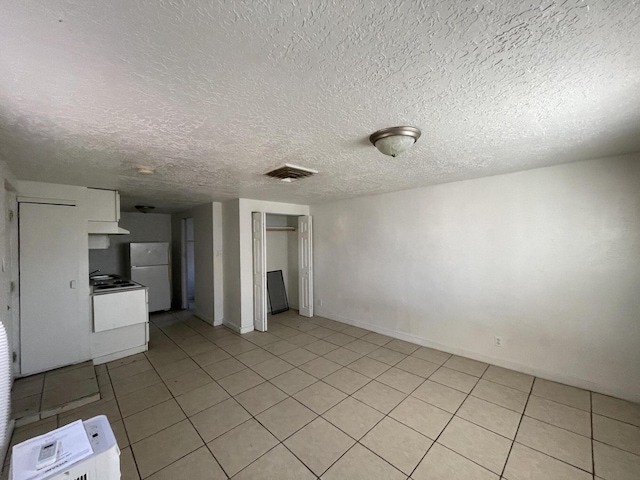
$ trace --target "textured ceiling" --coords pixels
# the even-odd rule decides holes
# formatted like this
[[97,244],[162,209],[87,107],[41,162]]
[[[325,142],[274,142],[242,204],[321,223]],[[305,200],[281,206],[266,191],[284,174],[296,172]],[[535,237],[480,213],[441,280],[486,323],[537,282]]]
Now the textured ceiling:
[[[0,155],[20,179],[120,189],[124,206],[139,203],[155,204],[160,211],[174,211],[212,200],[221,201],[241,197],[305,204],[472,178],[640,150],[640,4],[631,0],[501,1],[484,2],[442,1],[304,1],[14,0],[0,0]],[[368,135],[379,128],[404,124],[420,126],[423,138],[407,153],[394,159],[381,155],[368,142]],[[261,176],[286,162],[319,170],[318,176],[289,184]],[[157,170],[153,177],[140,177],[134,168],[140,164]]]

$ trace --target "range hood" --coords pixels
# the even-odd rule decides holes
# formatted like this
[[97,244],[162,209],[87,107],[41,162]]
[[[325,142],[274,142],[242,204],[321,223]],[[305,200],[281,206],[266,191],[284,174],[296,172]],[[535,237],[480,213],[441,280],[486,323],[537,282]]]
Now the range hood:
[[129,231],[121,227],[119,227],[117,222],[93,221],[88,221],[88,233],[96,235],[123,235],[130,234]]

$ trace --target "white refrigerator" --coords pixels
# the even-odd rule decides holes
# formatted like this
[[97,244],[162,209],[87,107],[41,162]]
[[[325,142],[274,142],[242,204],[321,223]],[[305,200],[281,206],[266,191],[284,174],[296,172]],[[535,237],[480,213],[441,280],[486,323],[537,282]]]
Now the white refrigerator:
[[164,311],[169,310],[171,306],[171,290],[170,267],[169,243],[163,242],[150,242],[146,243],[130,243],[130,250],[131,280],[148,287],[148,296],[149,312]]

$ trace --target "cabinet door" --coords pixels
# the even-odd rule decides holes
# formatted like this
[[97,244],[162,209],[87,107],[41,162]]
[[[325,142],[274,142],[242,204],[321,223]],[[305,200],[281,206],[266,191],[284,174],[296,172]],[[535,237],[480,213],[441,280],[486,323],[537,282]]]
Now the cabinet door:
[[86,325],[80,325],[78,292],[77,288],[80,253],[77,240],[79,232],[83,231],[74,206],[21,203],[19,220],[20,274],[20,324],[21,374],[26,375],[82,361],[88,358],[88,346],[83,344],[78,333],[86,330]]
[[100,332],[129,326],[140,323],[148,322],[147,299],[145,289],[126,291],[94,295],[92,298],[93,308],[93,312],[94,332]]
[[116,191],[108,190],[93,189],[89,188],[87,191],[87,212],[89,221],[98,221],[115,222],[119,221],[119,212],[120,208],[119,203],[119,196]]

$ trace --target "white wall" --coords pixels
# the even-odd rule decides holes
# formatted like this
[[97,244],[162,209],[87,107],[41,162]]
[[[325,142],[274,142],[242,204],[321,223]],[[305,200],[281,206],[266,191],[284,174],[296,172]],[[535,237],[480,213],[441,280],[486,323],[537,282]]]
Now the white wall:
[[[640,154],[563,165],[313,206],[314,230],[315,301],[317,314],[525,372],[637,401],[640,393]],[[494,334],[504,337],[504,347],[493,347]]]
[[173,246],[172,253],[173,263],[174,297],[177,301],[181,298],[182,292],[182,241],[182,219],[193,218],[194,238],[195,288],[195,314],[204,320],[215,325],[222,324],[224,310],[223,299],[223,286],[222,233],[221,229],[222,221],[222,211],[220,203],[215,202],[210,204],[205,204],[172,216],[172,232]]
[[128,245],[133,242],[171,242],[171,215],[150,213],[146,214],[134,212],[122,212],[119,226],[130,231],[130,235],[109,235],[110,247],[106,249],[89,249],[89,266],[90,272],[99,269],[105,273],[113,273],[127,277],[130,277],[128,261],[129,256]]
[[[287,232],[267,231],[266,234],[266,249],[267,253],[266,258],[267,271],[282,270],[284,284],[287,293],[287,297],[289,296],[288,277],[289,277],[288,260],[288,251],[289,249]],[[267,300],[267,305],[270,312],[269,303]]]

